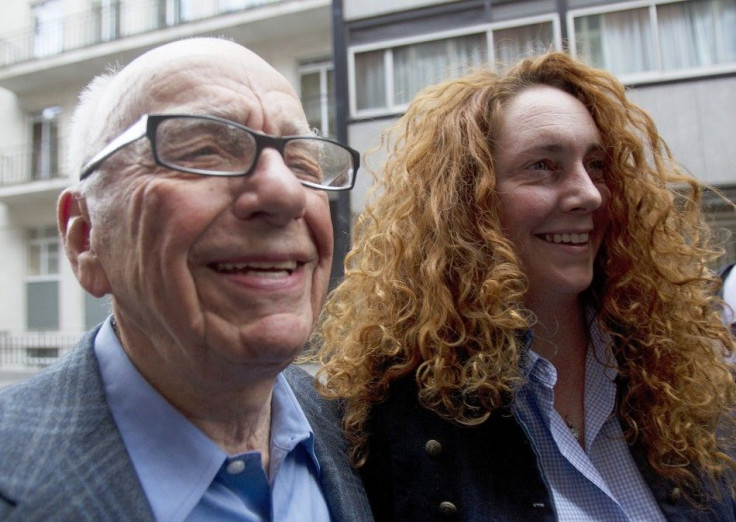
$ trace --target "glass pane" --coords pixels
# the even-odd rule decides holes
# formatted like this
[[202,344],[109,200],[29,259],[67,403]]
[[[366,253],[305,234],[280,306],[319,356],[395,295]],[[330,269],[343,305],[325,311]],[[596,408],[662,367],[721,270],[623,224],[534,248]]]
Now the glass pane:
[[704,1],[700,0],[658,6],[657,13],[663,70],[674,70],[706,66],[736,61],[736,0],[726,0]]
[[45,282],[30,282],[26,284],[27,326],[29,330],[54,330],[58,329],[59,323],[59,312],[58,281],[47,281]]
[[46,268],[45,275],[58,274],[59,272],[59,247],[58,243],[50,243],[47,245],[47,249]]
[[494,51],[495,61],[504,64],[510,65],[522,58],[529,55],[553,49],[553,30],[551,21],[539,24],[498,30],[493,32]]
[[63,5],[62,0],[47,0],[47,1],[35,4],[33,7],[33,14],[35,27],[34,44],[34,56],[38,57],[56,54],[61,52],[63,47],[63,34],[64,28],[62,16],[63,16]]
[[45,157],[44,136],[44,121],[34,121],[32,125],[32,166],[31,175],[32,179],[43,179],[46,165]]
[[384,50],[373,51],[357,54],[355,56],[356,98],[356,106],[358,110],[382,108],[386,107],[386,93],[384,63]]
[[55,240],[58,239],[58,233],[59,235],[58,229],[54,226],[48,226],[43,228],[41,232],[42,236],[42,237]]
[[486,57],[485,33],[450,39],[428,42],[395,48],[393,52],[394,60],[393,64],[394,86],[394,104],[402,104],[409,103],[418,92],[423,88],[448,78],[459,76],[467,72],[471,67],[484,61]]
[[315,128],[321,131],[322,127],[321,114],[321,108],[322,102],[320,90],[320,74],[318,71],[312,73],[302,74],[300,79],[301,91],[301,99],[310,127]]
[[58,119],[47,120],[47,128],[48,136],[46,145],[47,163],[47,169],[45,173],[46,177],[53,177],[58,176],[59,172],[58,167],[58,146],[59,142],[58,137]]
[[653,42],[648,8],[642,8],[575,18],[575,35],[578,45],[578,54],[589,63],[594,66],[607,69],[616,74],[622,74],[654,70]]
[[335,105],[336,107],[334,76],[333,69],[327,69],[327,83],[328,89],[327,98],[327,108],[328,116],[327,129],[323,128],[323,134],[327,136],[334,137],[336,128],[336,122]]
[[119,0],[96,0],[92,8],[92,13],[96,21],[96,36],[98,41],[108,41],[117,38],[119,33],[120,15],[120,4]]
[[41,275],[41,249],[40,245],[36,244],[29,245],[28,270],[28,275],[32,276]]

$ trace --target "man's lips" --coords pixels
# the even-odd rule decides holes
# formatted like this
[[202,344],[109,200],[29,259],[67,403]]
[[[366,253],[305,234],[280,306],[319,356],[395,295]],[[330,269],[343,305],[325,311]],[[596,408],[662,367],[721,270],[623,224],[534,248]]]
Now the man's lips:
[[545,241],[556,244],[584,244],[588,242],[590,238],[590,234],[587,232],[582,232],[578,233],[549,233],[540,235]]
[[262,277],[271,278],[285,277],[291,275],[297,268],[303,264],[293,260],[288,261],[272,262],[258,262],[254,261],[242,262],[216,262],[209,265],[215,271],[228,274],[235,274]]

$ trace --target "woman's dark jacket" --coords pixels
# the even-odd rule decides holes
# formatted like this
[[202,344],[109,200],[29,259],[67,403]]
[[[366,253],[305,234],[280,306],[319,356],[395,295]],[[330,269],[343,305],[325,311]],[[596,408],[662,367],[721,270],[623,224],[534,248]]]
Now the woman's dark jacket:
[[[417,404],[417,387],[411,377],[392,383],[389,400],[374,406],[369,423],[370,449],[368,463],[362,468],[362,475],[377,521],[430,521],[451,520],[474,521],[557,521],[550,491],[542,475],[534,448],[512,414],[498,410],[483,424],[473,427],[462,427],[451,423]],[[670,521],[705,521],[724,522],[736,520],[736,501],[724,490],[721,501],[711,500],[705,509],[698,509],[687,501],[681,489],[654,472],[648,464],[643,449],[635,445],[631,453],[665,517]]]

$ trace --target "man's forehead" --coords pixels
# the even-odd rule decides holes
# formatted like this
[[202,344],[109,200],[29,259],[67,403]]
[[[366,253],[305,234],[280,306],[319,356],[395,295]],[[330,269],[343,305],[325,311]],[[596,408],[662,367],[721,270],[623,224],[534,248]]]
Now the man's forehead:
[[249,111],[257,112],[262,107],[269,107],[274,115],[280,115],[278,125],[283,133],[305,133],[308,129],[299,98],[290,83],[269,64],[252,52],[234,43],[222,40],[202,39],[201,45],[193,45],[197,40],[187,40],[167,45],[149,52],[132,62],[118,77],[114,96],[119,95],[121,104],[126,105],[125,99],[132,101],[130,118],[135,119],[143,113],[180,112],[215,115],[241,122],[250,120]]

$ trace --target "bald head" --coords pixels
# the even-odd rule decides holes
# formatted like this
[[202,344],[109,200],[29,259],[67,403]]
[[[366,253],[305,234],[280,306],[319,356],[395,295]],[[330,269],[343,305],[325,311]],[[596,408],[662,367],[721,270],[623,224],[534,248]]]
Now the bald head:
[[279,93],[289,98],[298,99],[296,92],[286,79],[257,54],[234,42],[215,38],[193,38],[174,42],[158,47],[143,54],[119,71],[111,71],[94,79],[82,93],[72,121],[69,167],[72,172],[79,172],[80,166],[106,144],[145,113],[175,113],[185,106],[189,112],[198,111],[210,114],[218,114],[218,107],[204,106],[207,101],[196,102],[197,90],[239,89],[260,96],[265,93]]

